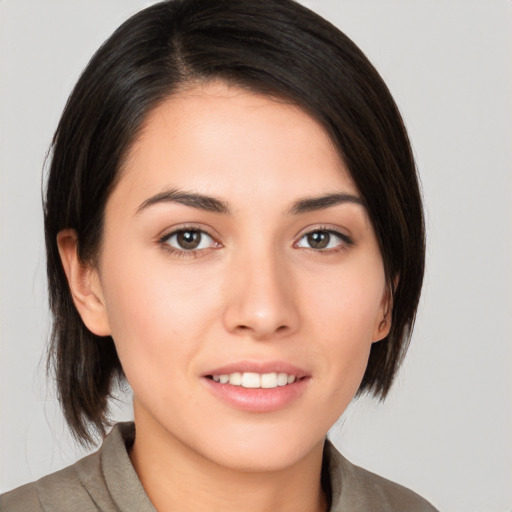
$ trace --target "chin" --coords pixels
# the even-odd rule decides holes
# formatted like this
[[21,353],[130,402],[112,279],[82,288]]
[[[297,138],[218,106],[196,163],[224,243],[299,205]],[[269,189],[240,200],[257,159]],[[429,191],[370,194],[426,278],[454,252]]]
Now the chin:
[[251,433],[251,428],[241,436],[231,436],[227,435],[221,439],[212,440],[204,447],[203,456],[215,463],[226,468],[242,472],[271,472],[280,471],[295,465],[317,449],[321,454],[325,440],[325,436],[310,436],[295,431],[285,430],[280,436],[271,431],[267,436],[264,432]]

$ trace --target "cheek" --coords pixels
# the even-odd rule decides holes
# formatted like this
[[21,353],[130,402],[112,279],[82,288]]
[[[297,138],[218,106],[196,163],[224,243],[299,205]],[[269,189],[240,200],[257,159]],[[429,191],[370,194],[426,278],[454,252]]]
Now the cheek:
[[374,326],[382,314],[385,291],[385,282],[384,273],[378,263],[358,271],[354,270],[348,266],[319,280],[318,276],[305,285],[311,290],[315,291],[308,296],[308,309],[311,313],[312,323],[316,323],[324,331],[330,333],[329,338],[336,336],[347,341],[347,345],[353,343],[357,345],[371,343],[372,339]]
[[[329,403],[340,409],[340,414],[348,404],[357,390],[365,372],[373,340],[375,322],[378,322],[381,314],[385,287],[384,273],[380,266],[378,264],[366,268],[364,272],[349,271],[348,268],[324,280],[325,286],[313,288],[314,282],[310,282],[310,289],[318,290],[310,299],[308,312],[311,334],[317,341],[315,350],[327,357],[322,358],[322,373],[324,377],[324,390],[329,391],[321,398],[326,408]],[[334,411],[333,418],[339,413]]]
[[[157,254],[151,261],[137,257],[137,251],[126,251],[130,258],[117,257],[109,258],[106,250],[102,272],[104,276],[102,283],[107,311],[113,338],[124,370],[130,384],[135,388],[138,380],[154,380],[160,375],[168,376],[187,371],[187,363],[201,347],[202,332],[207,329],[218,315],[216,311],[218,296],[211,287],[204,288],[204,276],[197,276],[198,271],[181,267],[179,271],[174,271],[165,261],[165,256]],[[197,278],[191,279],[190,272],[195,272]]]

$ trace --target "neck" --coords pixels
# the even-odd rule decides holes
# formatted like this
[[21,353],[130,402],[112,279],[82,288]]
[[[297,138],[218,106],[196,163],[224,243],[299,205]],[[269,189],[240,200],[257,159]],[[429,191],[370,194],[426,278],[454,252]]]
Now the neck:
[[321,484],[323,441],[319,443],[303,458],[291,466],[283,469],[250,471],[222,466],[206,458],[181,442],[161,427],[156,429],[142,418],[136,418],[136,437],[130,456],[135,469],[148,496],[158,512],[204,512],[213,510],[254,512],[269,511],[276,512],[327,511],[327,503]]

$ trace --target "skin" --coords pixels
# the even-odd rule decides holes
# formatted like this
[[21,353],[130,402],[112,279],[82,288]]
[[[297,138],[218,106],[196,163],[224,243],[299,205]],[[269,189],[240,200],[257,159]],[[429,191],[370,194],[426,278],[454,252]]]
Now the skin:
[[[58,243],[76,306],[89,329],[99,335],[111,334],[133,393],[137,437],[130,457],[147,493],[158,510],[325,510],[327,505],[320,484],[322,453],[326,433],[346,408],[361,382],[372,344],[388,335],[389,301],[381,255],[364,206],[352,201],[300,213],[290,213],[291,206],[301,199],[341,193],[359,197],[348,172],[322,127],[302,110],[290,104],[219,83],[211,83],[187,90],[166,100],[150,114],[125,163],[120,180],[108,200],[98,269],[77,260],[75,234],[71,229],[59,233]],[[260,362],[279,361],[295,365],[308,375],[302,392],[285,406],[270,412],[248,412],[218,398],[205,384],[205,372],[238,361]],[[214,197],[226,203],[230,213],[213,212],[167,200],[140,207],[157,194],[175,189]],[[199,249],[184,251],[170,233],[184,227],[205,231]],[[313,248],[306,233],[331,231],[328,248]]]

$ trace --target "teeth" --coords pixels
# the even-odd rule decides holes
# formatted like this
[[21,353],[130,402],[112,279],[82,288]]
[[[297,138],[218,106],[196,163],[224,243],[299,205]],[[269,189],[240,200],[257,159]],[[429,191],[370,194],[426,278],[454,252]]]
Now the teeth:
[[249,388],[259,388],[261,382],[260,375],[256,373],[251,373],[247,372],[242,374],[242,381],[241,383],[242,387]]
[[296,380],[296,376],[283,373],[272,372],[272,373],[261,374],[250,372],[234,372],[236,373],[229,374],[213,375],[212,379],[216,382],[223,384],[229,383],[231,385],[254,389],[261,388],[269,389],[294,383]]
[[229,375],[229,384],[234,385],[240,386],[242,383],[242,374],[238,372],[234,373]]
[[288,382],[287,383],[288,375],[285,373],[279,373],[277,376],[277,385],[280,386],[285,386]]
[[277,382],[277,374],[275,373],[267,373],[269,374],[265,374],[261,375],[261,387],[264,388],[273,388],[277,387],[278,383]]

